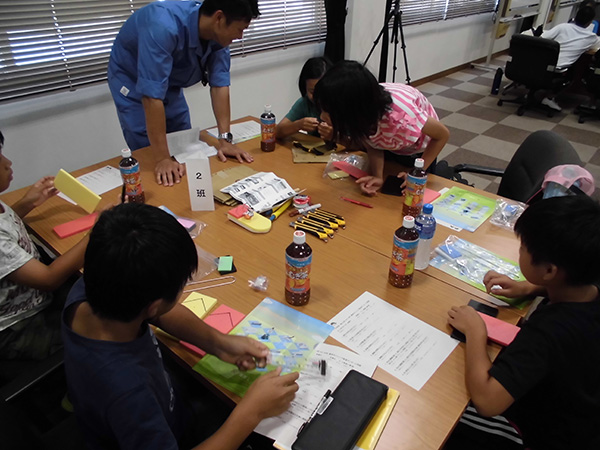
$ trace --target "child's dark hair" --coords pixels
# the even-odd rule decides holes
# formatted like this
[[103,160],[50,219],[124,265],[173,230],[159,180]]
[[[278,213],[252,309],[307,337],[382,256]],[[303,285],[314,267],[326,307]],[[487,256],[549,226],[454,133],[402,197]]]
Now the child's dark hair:
[[194,243],[185,228],[179,224],[175,218],[158,208],[144,204],[129,203],[119,205],[101,214],[91,233],[85,255],[84,270],[84,277],[87,300],[95,314],[103,318],[125,322],[130,322],[155,300],[162,299],[168,302],[175,302],[177,296],[197,267],[197,252]]
[[332,65],[331,61],[325,55],[320,57],[314,57],[307,60],[303,66],[299,77],[298,86],[302,97],[305,97],[307,93],[306,88],[306,81],[313,79],[320,79]]
[[520,238],[522,244],[531,255],[533,264],[546,263],[554,264],[565,272],[568,285],[582,285],[594,283],[600,281],[600,204],[584,194],[575,196],[557,197],[542,200],[529,206],[517,221],[515,225],[515,232]]
[[355,144],[361,143],[376,131],[377,123],[390,108],[392,101],[390,94],[384,90],[370,71],[361,64],[355,61],[341,61],[328,70],[317,84],[313,96],[316,106],[330,115],[335,135],[348,137]]
[[4,145],[4,137],[1,131],[0,132],[0,151],[1,151]]
[[574,20],[575,24],[582,27],[586,27],[594,20],[595,16],[595,9],[590,6],[582,6],[577,12]]
[[227,25],[231,24],[232,21],[241,20],[249,22],[253,19],[257,18],[260,14],[258,6],[258,0],[204,0],[200,9],[201,14],[210,17],[218,10],[222,10],[226,18]]

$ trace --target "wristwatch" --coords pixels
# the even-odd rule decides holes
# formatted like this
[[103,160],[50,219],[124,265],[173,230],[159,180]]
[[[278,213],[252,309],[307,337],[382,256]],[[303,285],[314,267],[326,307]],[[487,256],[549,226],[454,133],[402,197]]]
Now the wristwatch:
[[233,139],[233,136],[231,132],[224,132],[226,133],[221,133],[218,135],[218,139],[222,139],[229,143],[232,143]]

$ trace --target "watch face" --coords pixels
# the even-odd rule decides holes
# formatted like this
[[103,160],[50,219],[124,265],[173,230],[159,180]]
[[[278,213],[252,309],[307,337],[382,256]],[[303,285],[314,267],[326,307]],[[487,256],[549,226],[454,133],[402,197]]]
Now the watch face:
[[219,134],[219,139],[222,139],[232,144],[233,136],[231,132],[228,132],[226,133]]

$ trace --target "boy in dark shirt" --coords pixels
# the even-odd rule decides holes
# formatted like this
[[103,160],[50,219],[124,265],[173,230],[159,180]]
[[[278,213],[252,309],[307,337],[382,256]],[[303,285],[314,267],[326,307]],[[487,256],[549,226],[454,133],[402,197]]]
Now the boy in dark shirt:
[[[89,446],[94,449],[168,449],[189,448],[189,428],[199,429],[205,421],[190,424],[183,403],[164,368],[161,353],[148,322],[154,324],[169,333],[196,345],[243,370],[265,365],[268,349],[263,344],[246,337],[225,335],[207,325],[189,310],[178,303],[184,286],[197,267],[197,254],[195,246],[187,231],[171,216],[152,206],[140,204],[123,204],[102,213],[91,233],[85,256],[84,275],[71,291],[63,312],[62,331],[65,349],[65,366],[70,398]],[[237,449],[262,419],[279,414],[287,409],[297,390],[297,374],[280,375],[280,368],[259,378],[218,430],[194,449]]]
[[520,430],[524,445],[532,449],[600,449],[600,324],[600,305],[599,290],[596,284],[600,273],[600,205],[585,195],[545,199],[529,206],[516,223],[515,231],[521,240],[519,263],[527,282],[517,282],[495,272],[486,273],[484,282],[489,292],[510,297],[520,297],[533,294],[548,296],[548,303],[539,306],[510,345],[492,363],[486,353],[487,334],[485,324],[472,307],[453,307],[449,312],[449,324],[466,334],[466,384],[477,412],[483,416],[504,415]]

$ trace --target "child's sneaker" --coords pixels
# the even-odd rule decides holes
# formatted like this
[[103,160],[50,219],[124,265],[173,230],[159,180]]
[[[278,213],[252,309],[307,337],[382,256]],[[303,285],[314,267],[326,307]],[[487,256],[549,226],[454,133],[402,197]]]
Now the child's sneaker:
[[546,97],[541,102],[541,104],[546,106],[556,111],[561,111],[562,109],[554,100]]

